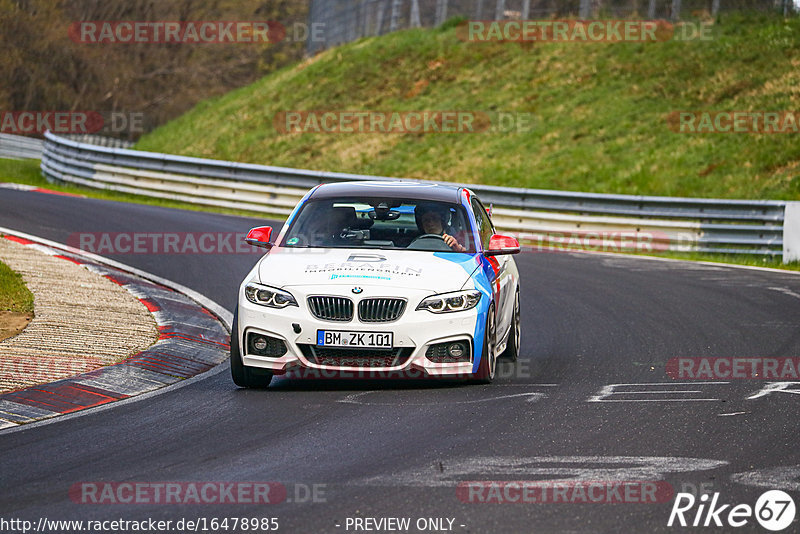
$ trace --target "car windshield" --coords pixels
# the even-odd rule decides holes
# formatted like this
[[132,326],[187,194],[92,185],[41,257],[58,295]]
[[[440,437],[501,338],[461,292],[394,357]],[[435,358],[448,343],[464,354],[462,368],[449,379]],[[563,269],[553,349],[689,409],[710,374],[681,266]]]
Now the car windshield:
[[325,248],[368,248],[435,251],[448,252],[474,252],[475,247],[464,208],[460,204],[423,200],[407,200],[392,198],[334,198],[308,201],[290,225],[282,244],[286,247]]

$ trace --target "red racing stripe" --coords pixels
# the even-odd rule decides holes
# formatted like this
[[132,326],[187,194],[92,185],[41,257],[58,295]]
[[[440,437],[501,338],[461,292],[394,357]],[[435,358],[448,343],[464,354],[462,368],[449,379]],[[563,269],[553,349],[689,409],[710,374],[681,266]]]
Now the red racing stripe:
[[160,310],[160,308],[157,304],[152,301],[148,299],[141,298],[140,301],[151,313],[153,313]]
[[78,194],[56,191],[43,188],[36,188],[31,191],[41,193],[52,194],[62,196],[81,198],[87,198],[83,195]]
[[30,245],[35,244],[35,242],[22,238],[10,235],[5,235],[4,237],[9,240],[15,242],[25,245]]

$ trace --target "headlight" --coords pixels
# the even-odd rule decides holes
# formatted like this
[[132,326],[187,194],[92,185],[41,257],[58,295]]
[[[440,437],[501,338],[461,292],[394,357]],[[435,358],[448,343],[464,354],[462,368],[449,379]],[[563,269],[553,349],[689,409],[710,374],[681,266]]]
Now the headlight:
[[474,308],[479,302],[481,298],[481,292],[476,290],[467,290],[435,295],[428,297],[421,302],[416,310],[426,310],[435,313],[444,313],[468,310]]
[[273,308],[284,308],[288,306],[298,306],[297,302],[291,294],[285,291],[279,289],[252,283],[245,285],[245,295],[247,300],[255,304],[261,305]]

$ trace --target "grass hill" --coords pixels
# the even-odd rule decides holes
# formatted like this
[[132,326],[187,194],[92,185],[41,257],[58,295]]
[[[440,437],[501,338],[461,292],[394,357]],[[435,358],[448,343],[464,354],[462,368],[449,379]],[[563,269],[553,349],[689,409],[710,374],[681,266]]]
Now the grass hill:
[[[276,72],[248,86],[200,103],[191,111],[140,139],[138,149],[300,168],[473,183],[597,192],[702,197],[800,199],[800,133],[719,133],[679,134],[670,129],[667,119],[674,111],[800,111],[800,19],[740,14],[709,21],[712,39],[647,43],[468,43],[460,39],[453,21],[436,30],[407,30],[338,47]],[[459,134],[433,133],[280,133],[272,123],[277,113],[294,110],[400,111],[435,110],[529,113],[535,118],[532,129],[523,132]]]

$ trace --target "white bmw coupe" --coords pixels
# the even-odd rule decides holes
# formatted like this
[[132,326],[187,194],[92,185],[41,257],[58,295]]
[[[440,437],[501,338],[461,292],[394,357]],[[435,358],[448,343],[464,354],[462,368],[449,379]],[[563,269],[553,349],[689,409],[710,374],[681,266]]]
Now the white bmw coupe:
[[494,378],[497,356],[517,359],[520,343],[519,272],[511,255],[521,250],[515,237],[496,234],[489,213],[474,193],[463,187],[397,181],[349,182],[320,185],[309,191],[296,207],[273,243],[271,227],[252,228],[246,242],[268,250],[246,277],[239,290],[230,343],[232,380],[241,387],[267,387],[273,376],[290,372],[299,376],[379,376],[465,377],[486,384]]

